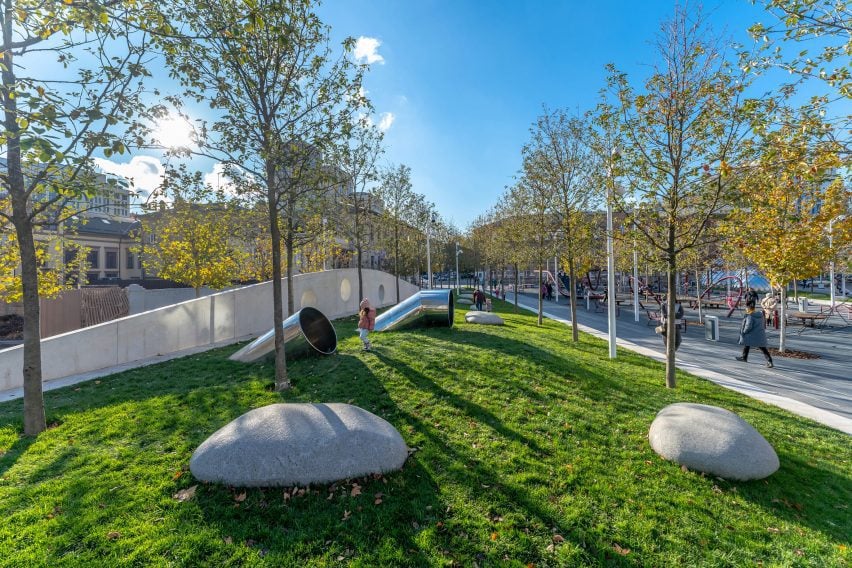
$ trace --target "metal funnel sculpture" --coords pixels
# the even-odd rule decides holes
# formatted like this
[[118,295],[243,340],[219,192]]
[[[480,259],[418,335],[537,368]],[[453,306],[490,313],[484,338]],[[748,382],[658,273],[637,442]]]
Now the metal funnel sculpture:
[[377,317],[375,323],[374,331],[385,331],[399,329],[415,323],[419,324],[452,327],[454,316],[454,298],[451,290],[423,290],[413,295]]
[[[286,319],[283,323],[285,350],[288,357],[295,357],[315,353],[326,355],[332,354],[336,351],[337,343],[336,333],[330,321],[317,309],[310,307],[304,307]],[[258,361],[274,351],[275,334],[274,328],[232,355],[229,359],[248,363]]]

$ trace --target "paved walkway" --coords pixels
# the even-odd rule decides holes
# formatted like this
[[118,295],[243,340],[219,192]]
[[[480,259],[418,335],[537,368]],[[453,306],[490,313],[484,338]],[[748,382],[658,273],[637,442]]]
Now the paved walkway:
[[[786,348],[819,354],[819,359],[805,360],[774,356],[775,369],[766,368],[761,351],[752,349],[747,363],[738,362],[733,358],[742,351],[737,342],[742,313],[738,312],[729,319],[725,317],[726,311],[711,310],[705,314],[718,316],[720,323],[720,341],[706,341],[704,327],[689,325],[677,354],[676,362],[679,368],[755,398],[817,421],[852,435],[852,327],[826,327],[822,330],[809,328],[797,335],[798,326],[787,328]],[[635,322],[632,305],[621,307],[616,326],[618,345],[658,360],[664,360],[664,346],[661,336],[655,334],[645,312],[640,309],[640,322]],[[578,302],[577,320],[582,329],[604,339],[608,337],[606,312],[585,309],[585,300]],[[559,302],[544,301],[544,316],[570,325],[570,313],[566,298],[559,298]],[[537,311],[537,294],[521,292],[518,304],[531,311]],[[768,336],[770,346],[778,347],[778,332],[770,329]],[[686,318],[697,322],[697,312],[686,310]],[[506,301],[514,302],[513,294],[507,293]]]

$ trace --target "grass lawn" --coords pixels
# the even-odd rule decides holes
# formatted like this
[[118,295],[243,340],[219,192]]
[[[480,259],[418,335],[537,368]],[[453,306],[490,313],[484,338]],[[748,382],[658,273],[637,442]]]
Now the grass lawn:
[[[642,566],[848,566],[852,560],[852,445],[848,436],[680,372],[677,390],[665,390],[662,364],[624,351],[611,362],[605,342],[585,336],[572,345],[568,328],[552,321],[537,327],[534,315],[514,314],[509,304],[494,302],[508,323],[505,327],[466,325],[459,309],[455,327],[374,334],[375,352],[361,353],[353,319],[336,322],[340,353],[330,357],[290,362],[291,392],[273,393],[271,363],[245,365],[228,361],[229,347],[45,393],[51,428],[36,439],[22,438],[22,402],[0,403],[0,566],[257,566],[568,566],[604,564]],[[282,401],[351,403],[376,413],[394,424],[414,452],[401,471],[327,486],[246,490],[197,483],[187,468],[192,451],[218,428],[252,408]],[[767,480],[737,484],[687,471],[656,456],[647,442],[648,428],[659,408],[680,400],[730,408],[754,425],[778,451],[782,468]],[[194,495],[185,501],[173,496],[197,485]]]

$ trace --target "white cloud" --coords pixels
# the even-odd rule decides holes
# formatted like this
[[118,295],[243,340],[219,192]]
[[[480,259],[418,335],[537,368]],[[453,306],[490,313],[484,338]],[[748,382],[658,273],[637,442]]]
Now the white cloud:
[[135,156],[127,163],[119,163],[109,160],[101,158],[94,158],[94,162],[105,172],[115,174],[132,180],[136,192],[142,191],[150,192],[157,188],[161,183],[163,174],[165,169],[159,159],[151,156]]
[[391,126],[395,120],[395,115],[390,112],[386,112],[381,114],[379,119],[378,128],[383,132],[388,130]]
[[354,51],[354,55],[357,62],[370,64],[377,63],[384,64],[384,58],[376,52],[381,43],[378,39],[362,36],[356,40]]
[[225,176],[225,166],[221,163],[214,164],[211,172],[205,174],[203,178],[203,183],[206,185],[210,185],[216,192],[220,189],[227,195],[233,196],[237,195],[236,186]]

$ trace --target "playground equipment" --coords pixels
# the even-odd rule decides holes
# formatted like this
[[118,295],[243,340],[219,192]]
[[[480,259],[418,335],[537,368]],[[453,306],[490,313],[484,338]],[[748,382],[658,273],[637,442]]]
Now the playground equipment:
[[374,331],[378,332],[398,329],[416,323],[422,323],[429,325],[452,327],[454,316],[454,298],[451,289],[434,289],[430,290],[422,290],[378,316],[375,322]]
[[[601,277],[603,270],[600,268],[596,268],[587,272],[586,275],[582,280],[582,284],[587,288],[592,291],[596,291],[600,285],[601,281]],[[592,280],[592,275],[593,271],[595,274],[594,284]]]
[[[656,301],[659,306],[663,305],[662,297],[659,294],[655,293],[649,285],[645,283],[639,277],[635,283],[638,287],[640,293],[645,294],[646,296],[650,295]],[[630,292],[632,293],[634,289],[634,279],[631,274],[628,279],[630,287]],[[645,308],[640,299],[639,305],[643,310]]]
[[[742,298],[744,289],[743,283],[740,277],[733,275],[728,275],[717,279],[700,294],[699,300],[703,301],[706,295],[707,304],[719,304],[721,308],[722,300],[713,301],[711,296],[709,296],[713,289],[722,283],[729,280],[738,282],[736,299],[731,295],[726,295],[724,299],[724,304],[729,310],[726,317],[730,317],[738,307]],[[698,301],[692,301],[689,306],[696,309]]]
[[[336,351],[337,343],[336,333],[330,321],[317,309],[310,307],[304,307],[286,319],[282,324],[284,335],[285,351],[288,357],[296,357],[308,354],[315,353],[326,355],[332,354]],[[248,363],[257,361],[274,351],[275,334],[273,328],[229,357],[230,360]]]

